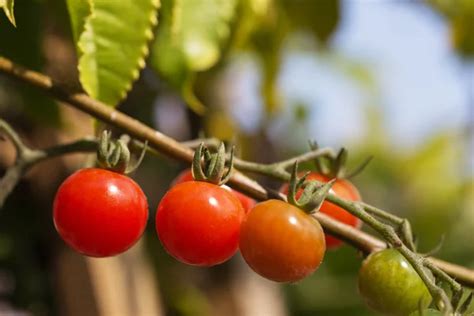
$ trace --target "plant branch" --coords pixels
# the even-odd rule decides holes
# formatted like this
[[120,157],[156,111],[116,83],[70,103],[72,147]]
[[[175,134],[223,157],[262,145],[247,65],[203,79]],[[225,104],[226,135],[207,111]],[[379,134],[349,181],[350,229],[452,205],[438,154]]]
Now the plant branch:
[[0,133],[2,133],[11,141],[15,148],[16,152],[16,156],[14,164],[6,170],[5,174],[0,180],[0,209],[3,207],[5,200],[30,167],[39,162],[45,159],[76,152],[91,152],[96,150],[97,144],[95,140],[81,140],[67,144],[55,146],[42,150],[31,149],[22,142],[19,136],[9,124],[0,118]]
[[[150,147],[171,158],[191,163],[193,155],[193,151],[179,142],[108,106],[81,93],[71,93],[56,84],[47,76],[18,66],[7,59],[0,57],[0,72],[36,87],[50,94],[55,98],[91,115],[96,118],[119,128],[132,137],[143,141],[148,140]],[[450,304],[444,291],[440,290],[429,277],[424,270],[427,261],[444,271],[462,283],[474,288],[474,271],[433,258],[424,259],[406,246],[398,236],[392,226],[379,221],[367,211],[366,206],[339,198],[330,194],[327,199],[359,217],[371,227],[375,229],[388,243],[399,250],[412,264],[423,279],[434,298],[442,302],[449,312]],[[367,253],[385,247],[384,242],[360,231],[338,222],[322,214],[316,214],[315,217],[319,220],[326,231],[344,240]],[[236,159],[235,166],[239,170],[259,173],[285,181],[289,179],[289,174],[285,169],[297,159],[303,159],[333,154],[328,149],[323,148],[305,154],[301,156],[270,165],[257,164]],[[230,186],[259,200],[264,200],[274,196],[259,184],[238,171],[234,171],[229,183]]]

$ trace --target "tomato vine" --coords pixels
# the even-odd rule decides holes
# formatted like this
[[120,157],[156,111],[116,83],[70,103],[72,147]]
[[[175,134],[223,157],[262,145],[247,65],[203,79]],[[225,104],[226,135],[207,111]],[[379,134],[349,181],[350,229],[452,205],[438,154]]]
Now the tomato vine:
[[[425,284],[438,306],[447,315],[452,313],[460,302],[463,290],[458,281],[474,287],[474,271],[422,256],[415,251],[412,241],[411,229],[408,221],[389,214],[379,209],[361,202],[345,200],[333,194],[328,194],[327,200],[356,216],[376,231],[392,247],[399,251],[413,267]],[[7,59],[0,57],[0,72],[4,73],[50,93],[53,97],[85,112],[96,118],[119,128],[124,132],[141,141],[148,141],[153,149],[172,158],[190,163],[193,156],[193,150],[116,110],[83,94],[70,92],[53,83],[49,77],[36,72],[19,67]],[[8,170],[6,176],[0,181],[1,192],[4,198],[8,195],[25,171],[35,163],[47,158],[77,151],[90,151],[90,147],[94,141],[86,140],[44,150],[34,150],[25,146],[11,127],[2,121],[0,127],[16,146],[18,156],[15,165]],[[237,170],[261,174],[285,181],[289,181],[290,173],[286,170],[296,161],[305,161],[322,156],[334,156],[333,149],[323,148],[310,151],[299,156],[280,162],[269,164],[261,164],[235,159],[234,164]],[[256,182],[238,172],[234,172],[229,181],[230,186],[258,200],[264,200],[275,197],[285,200],[285,195],[269,191]],[[369,237],[358,239],[356,237],[366,236],[363,234],[318,214],[324,227],[330,227],[329,232],[334,233],[340,238],[344,237],[347,241],[364,240],[365,244],[359,244],[366,250],[374,250],[378,247],[383,249],[383,244]],[[430,269],[437,278],[446,282],[450,285],[453,293],[451,300],[446,293],[426,272],[426,268]]]

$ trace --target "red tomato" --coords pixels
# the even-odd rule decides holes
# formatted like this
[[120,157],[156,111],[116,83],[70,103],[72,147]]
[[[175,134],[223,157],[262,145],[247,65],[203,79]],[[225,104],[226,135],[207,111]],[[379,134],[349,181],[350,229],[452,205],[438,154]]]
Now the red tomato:
[[160,240],[169,254],[184,263],[201,266],[212,266],[224,262],[234,255],[238,248],[240,226],[245,213],[240,202],[231,192],[216,185],[205,182],[195,181],[188,181],[173,186],[165,195],[158,206],[156,216],[156,230]]
[[82,169],[69,176],[60,186],[55,197],[53,211],[54,224],[59,234],[66,243],[77,251],[88,256],[99,257],[111,256],[123,252],[136,243],[145,229],[148,216],[148,207],[146,198],[140,187],[129,177],[108,170],[92,168],[93,169]]
[[279,282],[294,282],[300,280],[315,271],[321,263],[326,249],[323,231],[318,221],[295,206],[289,204],[279,200],[269,200],[258,204],[249,212],[241,227],[240,240],[240,250],[246,262],[255,272],[268,279]]
[[[230,191],[238,198],[242,205],[246,213],[256,204],[255,200],[254,200],[247,196],[237,191],[232,189],[228,186],[226,185],[222,185],[223,188]],[[191,170],[189,169],[185,169],[173,180],[172,185],[173,186],[177,184],[182,183],[188,181],[194,181]]]
[[[321,212],[341,222],[359,229],[362,225],[362,221],[342,208],[330,202],[324,201],[320,209]],[[344,179],[337,179],[331,188],[330,192],[341,198],[354,201],[360,201],[361,199],[360,195],[356,187],[350,182]],[[326,235],[326,245],[328,249],[334,249],[340,247],[344,242],[330,235]],[[313,172],[306,178],[309,180],[315,180],[323,182],[327,182],[331,180],[329,177]],[[285,184],[281,187],[280,192],[287,194],[289,185]],[[300,192],[297,196],[301,194]]]

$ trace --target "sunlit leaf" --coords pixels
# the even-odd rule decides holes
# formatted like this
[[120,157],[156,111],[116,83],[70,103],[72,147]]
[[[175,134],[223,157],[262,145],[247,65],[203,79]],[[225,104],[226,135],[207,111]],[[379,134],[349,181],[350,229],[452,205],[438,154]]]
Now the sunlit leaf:
[[196,113],[202,113],[204,109],[202,105],[193,93],[192,78],[194,73],[210,69],[220,60],[222,48],[230,36],[230,24],[235,12],[236,0],[168,0],[163,2],[161,13],[162,18],[153,47],[151,63],[157,72],[183,94],[186,102]]
[[67,5],[70,18],[73,36],[74,41],[77,43],[81,34],[84,30],[85,20],[91,14],[91,9],[89,0],[67,0]]
[[115,106],[122,100],[130,89],[133,81],[137,79],[140,71],[145,65],[145,58],[148,54],[148,44],[153,36],[153,28],[157,22],[157,11],[159,4],[158,0],[123,0],[119,1],[101,0],[91,0],[91,14],[86,18],[83,31],[79,38],[78,46],[79,54],[79,64],[80,80],[84,88],[89,95],[108,104]]
[[15,26],[16,26],[16,23],[14,13],[14,0],[0,0],[0,8],[4,8],[3,9],[7,17],[11,23]]
[[181,45],[187,65],[191,71],[201,71],[206,70],[216,64],[220,56],[220,49],[224,42],[230,34],[230,29],[229,24],[234,15],[236,2],[235,0],[179,0],[176,7],[174,17],[172,28],[172,37]]

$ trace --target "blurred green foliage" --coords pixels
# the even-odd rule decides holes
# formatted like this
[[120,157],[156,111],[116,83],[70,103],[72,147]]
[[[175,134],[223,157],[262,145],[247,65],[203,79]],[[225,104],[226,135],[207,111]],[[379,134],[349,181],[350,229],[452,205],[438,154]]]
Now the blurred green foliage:
[[447,19],[450,26],[451,43],[460,55],[467,58],[474,58],[474,36],[473,32],[474,26],[474,2],[470,0],[426,0],[430,5]]

